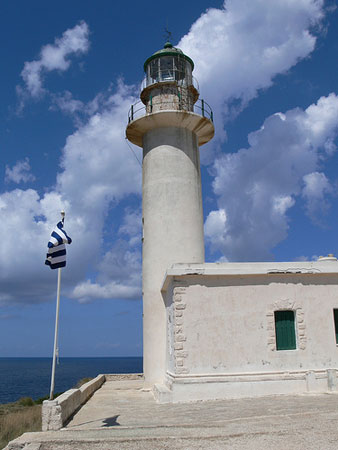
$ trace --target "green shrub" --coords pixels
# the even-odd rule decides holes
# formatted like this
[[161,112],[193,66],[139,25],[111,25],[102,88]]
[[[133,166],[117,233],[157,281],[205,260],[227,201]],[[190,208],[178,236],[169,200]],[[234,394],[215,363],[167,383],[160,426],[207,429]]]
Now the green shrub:
[[29,397],[23,397],[21,398],[16,402],[20,405],[23,406],[33,406],[35,403],[33,399]]
[[[46,396],[38,398],[39,399],[35,400],[35,404],[40,405],[38,404],[42,404],[44,400],[49,400],[49,395],[46,395]],[[62,392],[56,392],[58,393],[54,393],[53,399],[54,399],[61,395],[62,394],[64,393]]]

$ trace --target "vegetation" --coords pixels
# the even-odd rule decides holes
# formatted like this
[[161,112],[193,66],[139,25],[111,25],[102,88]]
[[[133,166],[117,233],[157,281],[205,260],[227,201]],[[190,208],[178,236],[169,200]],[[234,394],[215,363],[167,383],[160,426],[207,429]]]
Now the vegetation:
[[22,406],[33,406],[35,404],[34,400],[30,397],[23,397],[17,401],[18,404]]
[[[44,400],[49,399],[48,395],[35,400],[29,397],[23,397],[16,402],[4,404],[0,404],[0,449],[3,449],[8,443],[10,441],[18,437],[25,432],[41,431],[41,405]],[[79,388],[93,378],[83,378],[77,382],[75,388]],[[54,399],[63,393],[62,392],[54,394]]]
[[0,404],[0,449],[4,448],[8,442],[19,436],[23,433],[29,431],[37,431],[41,430],[41,405],[37,405],[31,397],[24,397],[16,402],[5,404]]
[[[29,397],[24,397],[13,403],[0,404],[0,449],[3,449],[8,443],[10,441],[18,437],[25,432],[40,431],[41,429],[41,405],[44,400],[49,399],[49,395],[39,398],[36,401]],[[77,382],[75,388],[79,388],[93,378],[83,378]],[[54,399],[63,393],[54,393]]]
[[[34,401],[36,405],[37,404],[39,405],[42,404],[44,400],[48,400],[50,398],[49,395],[46,395],[46,396],[38,398],[38,399]],[[59,393],[54,393],[53,397],[54,399],[61,395],[64,392],[57,392]]]

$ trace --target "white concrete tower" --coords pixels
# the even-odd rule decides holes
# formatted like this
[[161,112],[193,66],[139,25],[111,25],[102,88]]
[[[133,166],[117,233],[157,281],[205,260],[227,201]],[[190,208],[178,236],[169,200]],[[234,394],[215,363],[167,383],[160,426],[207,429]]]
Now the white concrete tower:
[[192,60],[179,49],[167,42],[163,48],[147,59],[144,65],[146,76],[140,97],[141,101],[131,107],[126,135],[131,142],[143,148],[143,288],[143,322],[144,368],[145,381],[149,386],[162,381],[165,375],[166,341],[166,317],[165,306],[160,292],[166,270],[174,263],[204,263],[204,242],[199,147],[212,139],[214,132],[211,108],[202,100],[198,100],[199,96],[197,84],[192,75],[194,65]]

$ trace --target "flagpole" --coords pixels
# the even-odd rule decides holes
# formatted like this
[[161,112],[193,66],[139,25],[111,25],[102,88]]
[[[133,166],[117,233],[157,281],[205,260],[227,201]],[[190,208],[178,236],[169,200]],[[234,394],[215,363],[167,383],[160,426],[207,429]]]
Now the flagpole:
[[[51,383],[50,392],[50,400],[53,400],[54,392],[55,369],[57,347],[58,331],[59,313],[60,296],[61,276],[61,268],[58,268],[57,290],[56,309],[55,331],[54,338],[53,360],[52,367]],[[61,211],[62,220],[64,220],[65,215],[65,211]]]
[[61,268],[58,268],[57,290],[56,311],[55,329],[54,340],[53,360],[52,369],[51,381],[50,394],[50,400],[53,400],[54,390],[55,369],[56,357],[57,348],[58,330],[59,310],[60,296],[61,274]]

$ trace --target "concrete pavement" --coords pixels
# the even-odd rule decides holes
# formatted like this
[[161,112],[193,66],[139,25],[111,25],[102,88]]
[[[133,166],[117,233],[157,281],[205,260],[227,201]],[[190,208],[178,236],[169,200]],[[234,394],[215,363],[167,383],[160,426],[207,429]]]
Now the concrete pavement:
[[214,450],[231,449],[252,450],[256,449],[329,450],[338,449],[338,394],[330,394],[291,396],[276,396],[252,399],[225,400],[175,404],[157,404],[149,391],[143,390],[141,381],[129,381],[107,381],[79,411],[63,430],[53,432],[27,433],[11,443],[9,449],[43,450],[56,449],[71,450],[83,449],[121,450],[148,449],[177,449],[188,450],[203,449]]

